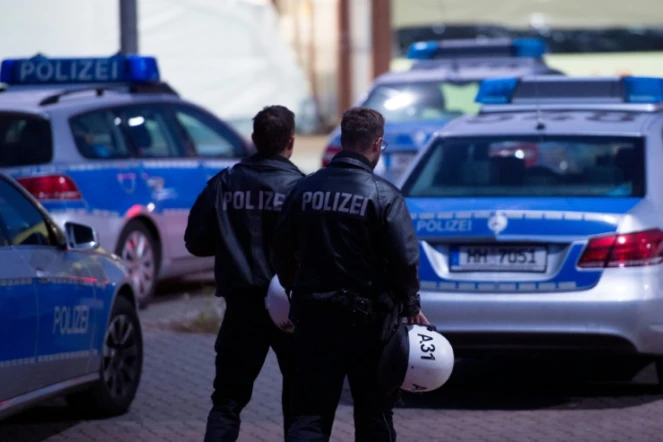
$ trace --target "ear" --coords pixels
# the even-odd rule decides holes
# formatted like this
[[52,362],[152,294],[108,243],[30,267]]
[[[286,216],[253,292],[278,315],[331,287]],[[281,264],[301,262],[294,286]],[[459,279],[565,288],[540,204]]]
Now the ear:
[[284,152],[288,153],[292,153],[292,152],[294,148],[294,143],[295,139],[294,135],[292,136],[291,136],[284,150]]
[[372,149],[373,153],[378,154],[380,154],[383,141],[383,137],[379,137],[374,143],[372,147]]

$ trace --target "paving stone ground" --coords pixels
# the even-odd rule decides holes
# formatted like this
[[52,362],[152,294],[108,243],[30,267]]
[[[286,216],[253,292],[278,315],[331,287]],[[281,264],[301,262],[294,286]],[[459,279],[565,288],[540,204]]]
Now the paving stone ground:
[[[604,362],[578,365],[574,362],[496,361],[459,361],[450,383],[437,392],[419,396],[406,396],[395,412],[395,420],[399,441],[584,441],[663,441],[663,397],[653,388],[654,376],[648,367],[629,383],[585,383],[577,369],[583,369],[591,379],[613,371],[613,366]],[[209,308],[209,300],[197,296],[186,302],[181,295],[173,295],[142,312],[145,342],[145,364],[140,389],[130,412],[123,416],[106,420],[82,421],[59,400],[39,406],[0,423],[0,442],[21,441],[202,441],[206,415],[211,403],[209,397],[213,374],[213,335],[178,333],[165,329],[162,323],[199,308]],[[255,386],[252,403],[244,410],[240,442],[282,440],[280,401],[280,380],[275,358],[271,353]],[[346,392],[338,409],[332,441],[354,441],[350,397]]]

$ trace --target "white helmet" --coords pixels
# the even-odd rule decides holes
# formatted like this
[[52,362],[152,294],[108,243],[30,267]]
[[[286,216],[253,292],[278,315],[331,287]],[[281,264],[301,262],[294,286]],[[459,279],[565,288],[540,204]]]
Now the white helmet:
[[428,327],[421,325],[408,325],[409,354],[408,367],[401,389],[412,392],[425,392],[435,390],[445,384],[450,377],[454,366],[454,352],[448,340],[433,327]]
[[401,324],[395,330],[385,347],[381,358],[378,378],[380,383],[385,390],[390,392],[399,388],[409,392],[426,392],[438,389],[447,382],[451,375],[454,363],[454,354],[451,346],[447,339],[432,326]]
[[275,275],[272,280],[269,286],[265,303],[270,316],[275,325],[285,332],[291,333],[295,327],[289,319],[290,302],[284,288],[281,285],[277,275]]

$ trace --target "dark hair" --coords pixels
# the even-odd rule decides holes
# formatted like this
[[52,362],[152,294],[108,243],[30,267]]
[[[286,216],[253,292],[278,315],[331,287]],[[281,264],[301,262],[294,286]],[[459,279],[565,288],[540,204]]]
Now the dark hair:
[[344,112],[341,123],[341,146],[345,149],[361,151],[365,151],[375,139],[384,136],[384,129],[385,119],[380,113],[372,109],[364,107],[355,107]]
[[275,155],[281,153],[287,146],[290,139],[293,135],[295,130],[295,118],[294,113],[284,106],[275,105],[264,107],[253,119],[253,133],[252,137],[258,152],[267,155]]

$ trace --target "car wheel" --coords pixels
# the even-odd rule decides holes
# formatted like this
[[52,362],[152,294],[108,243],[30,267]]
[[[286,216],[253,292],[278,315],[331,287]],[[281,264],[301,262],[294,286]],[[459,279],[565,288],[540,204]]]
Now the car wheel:
[[125,265],[133,282],[137,301],[140,308],[144,308],[148,305],[155,293],[159,267],[160,251],[158,243],[154,236],[145,225],[145,224],[139,221],[132,221],[126,227],[118,242],[116,254],[122,258]]
[[134,399],[139,385],[142,371],[143,355],[143,348],[142,331],[136,310],[130,301],[123,297],[118,297],[115,301],[108,326],[104,338],[101,359],[99,380],[88,390],[71,395],[67,398],[70,405],[86,416],[103,417],[111,417],[126,413]]
[[658,388],[663,391],[663,358],[659,358],[655,360],[655,368],[657,376],[658,384]]

